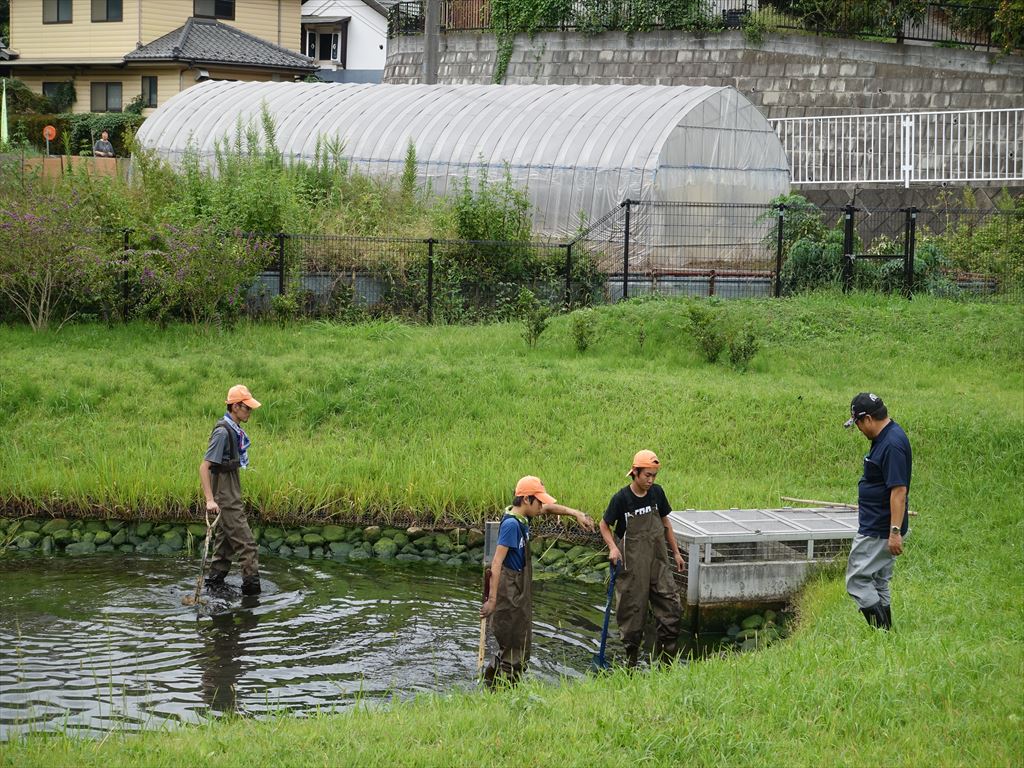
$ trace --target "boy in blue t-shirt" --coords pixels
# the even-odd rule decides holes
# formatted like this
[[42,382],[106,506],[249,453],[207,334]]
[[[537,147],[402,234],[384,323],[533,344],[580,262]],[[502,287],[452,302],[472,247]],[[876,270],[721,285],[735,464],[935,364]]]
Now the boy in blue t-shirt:
[[532,566],[529,547],[529,518],[545,514],[572,516],[587,531],[594,531],[594,521],[580,511],[558,504],[546,491],[538,477],[526,475],[517,482],[511,507],[506,509],[500,524],[496,550],[490,566],[491,576],[489,596],[479,610],[482,620],[490,616],[491,627],[498,645],[498,652],[485,670],[484,681],[488,688],[494,688],[498,678],[514,684],[522,674],[529,660],[532,637]]

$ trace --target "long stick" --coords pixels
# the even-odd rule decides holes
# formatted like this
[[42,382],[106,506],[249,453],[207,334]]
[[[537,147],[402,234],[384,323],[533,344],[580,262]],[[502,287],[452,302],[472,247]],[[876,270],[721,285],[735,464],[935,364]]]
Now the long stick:
[[221,517],[219,511],[211,526],[207,511],[206,516],[207,531],[204,542],[203,554],[195,591],[192,597],[187,596],[182,599],[183,605],[198,605],[202,588],[204,582],[205,566],[207,560],[211,536]]
[[[836,507],[852,509],[856,509],[858,505],[840,502],[832,502],[807,499],[803,499],[785,496],[779,497],[784,501],[789,501],[798,503],[830,507]],[[909,516],[917,516],[917,511],[908,511]]]
[[607,639],[608,635],[610,616],[616,578],[619,568],[619,563],[612,563],[611,568],[607,598],[604,615],[603,625],[598,654],[592,659],[591,668],[594,672],[609,668],[605,656]]
[[[483,666],[485,650],[486,634],[487,618],[485,617],[480,619],[480,631],[478,653],[478,663],[477,667],[478,675]],[[486,602],[489,596],[491,575],[490,568],[485,568],[483,580],[483,602]]]

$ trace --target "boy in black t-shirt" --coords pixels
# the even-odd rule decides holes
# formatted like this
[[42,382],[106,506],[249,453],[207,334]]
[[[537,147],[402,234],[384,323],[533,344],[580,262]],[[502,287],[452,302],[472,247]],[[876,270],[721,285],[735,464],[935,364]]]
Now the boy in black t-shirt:
[[681,605],[670,567],[666,543],[672,552],[677,570],[682,573],[685,563],[667,517],[671,509],[663,490],[655,481],[661,462],[651,450],[641,450],[634,457],[630,473],[631,483],[613,496],[600,524],[601,534],[609,548],[609,556],[612,566],[620,568],[616,583],[617,605],[616,617],[630,667],[636,666],[643,639],[646,612],[649,603],[657,625],[656,655],[669,660],[676,655],[681,613]]

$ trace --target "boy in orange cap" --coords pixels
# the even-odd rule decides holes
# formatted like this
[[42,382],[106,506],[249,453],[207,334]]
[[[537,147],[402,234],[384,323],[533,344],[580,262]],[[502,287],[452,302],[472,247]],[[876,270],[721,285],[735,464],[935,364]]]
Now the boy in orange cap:
[[491,627],[498,645],[498,652],[485,670],[484,681],[488,688],[493,688],[499,678],[513,685],[523,673],[529,660],[532,638],[532,566],[529,545],[529,518],[546,514],[573,516],[586,531],[594,531],[594,521],[580,511],[558,504],[546,491],[540,479],[534,476],[526,476],[517,481],[511,506],[506,509],[500,524],[496,550],[490,566],[491,576],[489,596],[480,609],[481,619],[491,617]]
[[682,572],[685,564],[667,516],[671,507],[661,486],[654,483],[661,465],[654,451],[642,450],[635,454],[629,476],[632,481],[613,496],[600,523],[600,531],[609,549],[609,559],[614,567],[620,567],[616,582],[617,609],[616,618],[627,655],[627,663],[631,668],[636,666],[644,634],[644,625],[649,602],[656,622],[657,634],[656,655],[670,661],[676,654],[681,615],[681,604],[671,571],[667,552],[671,549],[677,571]]
[[239,476],[241,469],[248,467],[248,449],[251,441],[241,427],[249,418],[252,411],[261,405],[252,395],[246,386],[239,384],[230,388],[226,400],[227,411],[213,429],[205,456],[198,469],[207,510],[215,516],[220,513],[220,522],[215,535],[214,556],[206,582],[208,586],[223,585],[226,575],[230,569],[232,556],[238,559],[242,573],[242,594],[255,595],[261,592],[257,547],[246,517]]

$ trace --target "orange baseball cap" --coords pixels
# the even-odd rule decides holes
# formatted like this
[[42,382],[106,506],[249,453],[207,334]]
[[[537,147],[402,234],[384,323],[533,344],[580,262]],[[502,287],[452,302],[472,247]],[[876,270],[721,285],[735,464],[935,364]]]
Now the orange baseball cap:
[[525,476],[518,481],[516,485],[514,495],[518,497],[521,496],[533,496],[539,499],[542,503],[549,504],[556,504],[556,499],[549,495],[540,479],[535,476]]
[[241,384],[233,386],[229,390],[225,403],[229,405],[237,403],[242,403],[254,409],[260,407],[261,403],[253,398],[252,394],[246,386]]
[[627,476],[632,476],[634,470],[640,468],[647,468],[660,469],[660,461],[657,456],[653,451],[644,449],[637,452],[634,456],[631,469]]

